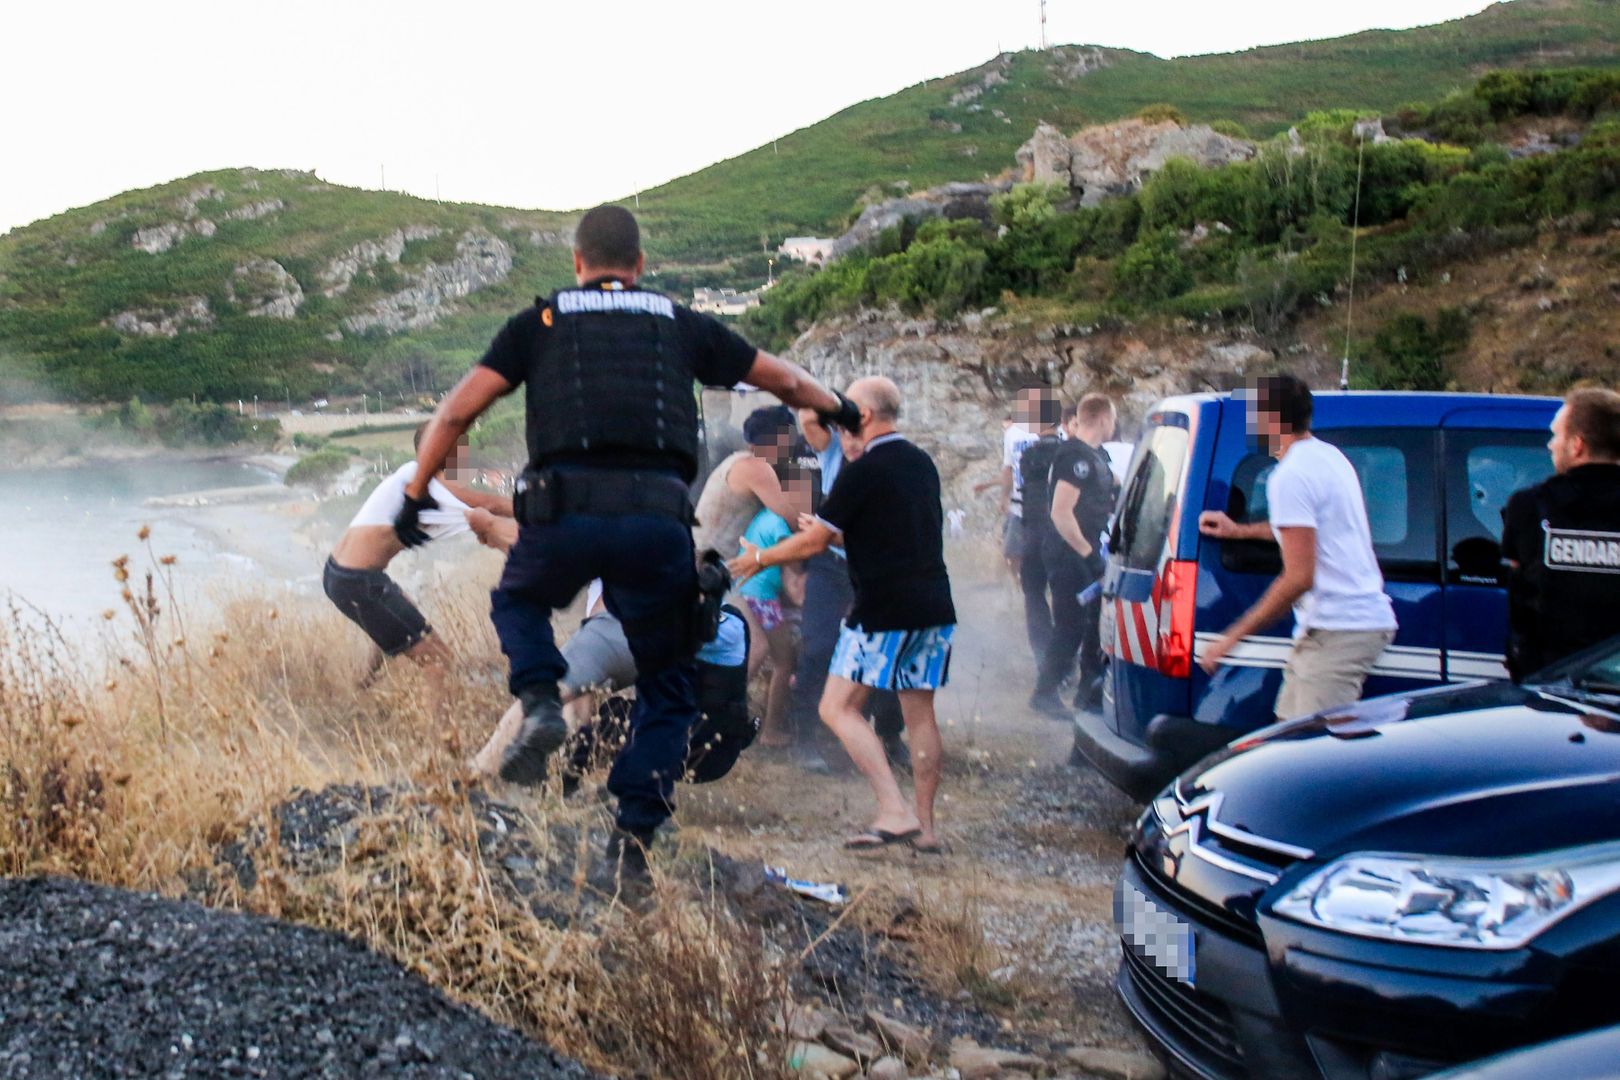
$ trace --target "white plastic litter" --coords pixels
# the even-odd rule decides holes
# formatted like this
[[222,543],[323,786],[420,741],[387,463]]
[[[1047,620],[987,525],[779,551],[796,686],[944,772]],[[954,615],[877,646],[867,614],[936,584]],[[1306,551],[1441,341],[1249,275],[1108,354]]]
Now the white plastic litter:
[[847,903],[849,899],[848,891],[843,885],[835,883],[822,883],[792,878],[784,868],[765,866],[764,871],[766,880],[779,885],[806,897],[835,906]]

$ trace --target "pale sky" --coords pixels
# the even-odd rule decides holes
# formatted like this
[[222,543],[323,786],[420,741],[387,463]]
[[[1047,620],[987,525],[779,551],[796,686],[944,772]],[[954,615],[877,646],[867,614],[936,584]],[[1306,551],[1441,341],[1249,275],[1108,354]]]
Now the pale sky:
[[[1039,44],[1039,0],[818,0],[806,4],[765,0],[582,0],[569,4],[426,0],[146,0],[48,0],[0,3],[0,96],[6,117],[0,130],[0,231],[119,193],[210,169],[239,166],[312,168],[328,181],[369,188],[385,185],[427,197],[565,210],[627,195],[753,148],[860,101],[984,63],[998,52]],[[1170,57],[1445,21],[1484,9],[1483,0],[1360,0],[1356,4],[1266,0],[1147,0],[1123,4],[1048,0],[1048,41],[1118,46]]]

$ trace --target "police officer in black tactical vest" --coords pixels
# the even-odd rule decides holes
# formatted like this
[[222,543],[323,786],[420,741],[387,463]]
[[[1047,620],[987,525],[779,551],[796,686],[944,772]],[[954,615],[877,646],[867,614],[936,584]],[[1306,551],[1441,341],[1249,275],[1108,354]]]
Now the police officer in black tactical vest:
[[[699,467],[699,407],[695,384],[728,388],[744,380],[794,406],[814,408],[829,422],[859,430],[859,410],[791,364],[760,351],[716,320],[636,285],[646,265],[636,219],[622,207],[607,205],[587,212],[575,232],[575,287],[561,290],[508,320],[482,359],[443,400],[419,444],[419,477],[434,476],[458,439],[495,400],[524,385],[529,460],[513,498],[520,532],[492,598],[492,619],[510,667],[510,690],[524,708],[523,728],[500,761],[502,778],[528,784],[544,778],[548,759],[567,737],[557,686],[566,670],[549,622],[593,578],[603,579],[607,609],[622,623],[639,673],[628,741],[611,768],[607,789],[618,798],[617,826],[608,851],[630,874],[643,877],[654,830],[671,813],[673,785],[682,771],[689,731],[697,717],[696,650],[714,631],[702,614],[718,612],[718,598],[700,592],[688,487]],[[412,483],[394,529],[412,547],[425,540],[417,515],[435,506],[423,483]]]
[[1049,570],[1044,559],[1051,527],[1046,512],[1050,497],[1048,481],[1051,463],[1062,440],[1060,429],[1062,406],[1053,390],[1041,389],[1030,393],[1028,405],[1032,413],[1029,423],[1038,439],[1024,449],[1018,461],[1022,510],[1022,526],[1019,576],[1025,607],[1026,626],[1037,665],[1051,638],[1052,614],[1048,598]]
[[1113,438],[1117,414],[1112,400],[1094,392],[1082,398],[1068,428],[1068,436],[1052,460],[1048,484],[1046,563],[1051,580],[1054,633],[1041,663],[1031,707],[1065,721],[1073,717],[1057,696],[1061,684],[1075,668],[1076,655],[1080,656],[1080,677],[1074,707],[1094,709],[1099,702],[1102,657],[1099,636],[1099,605],[1093,600],[1082,605],[1078,595],[1103,576],[1104,560],[1101,551],[1101,537],[1114,505],[1118,489],[1103,443]]
[[1508,669],[1515,680],[1620,632],[1620,392],[1593,388],[1571,391],[1551,423],[1550,449],[1556,474],[1539,485],[1514,493],[1504,508],[1503,557],[1510,567]]

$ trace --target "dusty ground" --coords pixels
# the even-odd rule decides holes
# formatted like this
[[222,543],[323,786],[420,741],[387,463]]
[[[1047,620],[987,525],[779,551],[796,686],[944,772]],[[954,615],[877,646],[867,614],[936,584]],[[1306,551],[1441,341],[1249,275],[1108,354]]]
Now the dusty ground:
[[951,958],[958,967],[984,967],[963,977],[975,999],[1031,1044],[1078,1043],[1139,1050],[1142,1046],[1111,990],[1118,948],[1111,924],[1112,888],[1135,807],[1090,769],[1068,766],[1072,729],[1033,713],[1024,706],[1033,671],[1022,629],[1020,601],[1005,584],[956,584],[961,615],[951,684],[938,698],[938,712],[946,742],[947,768],[939,809],[941,833],[950,850],[945,857],[918,856],[905,849],[876,855],[844,852],[840,840],[866,824],[871,805],[867,787],[857,775],[811,775],[783,756],[750,751],[729,778],[713,786],[684,790],[677,816],[684,841],[696,838],[720,851],[786,868],[794,877],[844,883],[854,895],[871,885],[876,893],[914,897],[920,909],[959,920],[965,940],[981,929],[986,949],[967,939]]

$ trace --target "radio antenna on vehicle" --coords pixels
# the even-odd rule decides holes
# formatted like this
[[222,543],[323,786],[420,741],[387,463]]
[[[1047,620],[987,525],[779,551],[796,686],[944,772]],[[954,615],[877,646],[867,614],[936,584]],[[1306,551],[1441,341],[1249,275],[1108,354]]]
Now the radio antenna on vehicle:
[[1350,348],[1355,296],[1357,249],[1359,229],[1359,207],[1362,189],[1364,154],[1366,139],[1365,131],[1359,121],[1355,124],[1359,134],[1356,188],[1354,202],[1349,280],[1349,292],[1344,343],[1341,365],[1340,390],[1349,390]]

